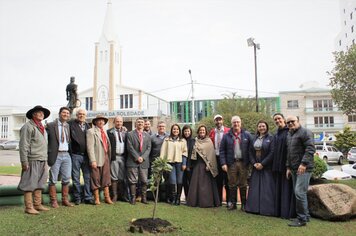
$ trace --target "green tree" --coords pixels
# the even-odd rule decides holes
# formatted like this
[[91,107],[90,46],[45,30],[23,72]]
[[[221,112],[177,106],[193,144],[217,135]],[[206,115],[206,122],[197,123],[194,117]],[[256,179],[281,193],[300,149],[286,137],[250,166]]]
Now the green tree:
[[348,115],[356,112],[356,45],[353,45],[348,51],[344,52],[342,51],[338,52],[334,52],[334,59],[336,64],[332,71],[327,73],[330,77],[330,85],[332,88],[331,93],[333,98],[335,102],[344,113]]
[[335,143],[334,144],[340,151],[344,153],[348,151],[351,147],[355,147],[356,145],[356,132],[350,130],[352,129],[348,126],[345,126],[342,132],[339,132],[335,135],[336,139]]
[[[257,113],[253,112],[255,108],[255,100],[252,98],[243,98],[236,96],[236,93],[233,93],[229,96],[225,96],[225,98],[218,103],[216,109],[216,114],[221,114],[224,118],[224,125],[231,128],[231,117],[237,115],[241,117],[242,123],[243,128],[255,134],[257,122],[260,120],[265,120],[269,124],[270,132],[274,132],[276,128],[273,121],[271,117],[266,110],[266,106],[261,106],[261,111]],[[213,117],[206,117],[201,120],[198,124],[205,124],[209,130],[215,126],[214,122]]]
[[158,157],[153,161],[152,166],[152,176],[150,190],[152,191],[154,198],[155,203],[154,204],[152,219],[155,219],[157,207],[157,203],[159,198],[159,189],[162,178],[164,172],[171,172],[172,168],[172,167],[168,162],[167,158],[160,158]]

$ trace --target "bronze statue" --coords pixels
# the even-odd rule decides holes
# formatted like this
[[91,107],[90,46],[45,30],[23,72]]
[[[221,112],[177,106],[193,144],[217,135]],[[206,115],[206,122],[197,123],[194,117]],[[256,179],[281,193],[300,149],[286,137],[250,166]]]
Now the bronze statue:
[[73,82],[75,82],[75,77],[71,77],[70,80],[70,84],[67,85],[66,90],[68,104],[67,106],[72,112],[76,107],[80,106],[78,104],[79,99],[78,98],[77,89],[77,85]]

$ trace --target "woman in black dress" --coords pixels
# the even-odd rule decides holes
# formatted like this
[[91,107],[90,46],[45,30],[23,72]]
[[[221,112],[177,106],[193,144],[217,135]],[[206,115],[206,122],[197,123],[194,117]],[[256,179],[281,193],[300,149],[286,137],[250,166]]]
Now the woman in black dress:
[[256,135],[250,148],[250,163],[252,164],[253,168],[250,180],[248,193],[248,197],[246,205],[246,212],[258,214],[262,215],[273,216],[275,213],[275,184],[272,173],[272,169],[274,146],[274,137],[268,133],[268,126],[267,122],[263,121],[259,121],[257,125],[257,130]]
[[195,144],[192,153],[191,159],[193,163],[194,170],[192,175],[191,180],[190,186],[187,198],[187,205],[194,207],[200,207],[204,208],[209,207],[217,207],[220,203],[219,196],[215,179],[218,173],[218,171],[216,159],[214,146],[211,140],[208,136],[207,129],[205,125],[200,125],[197,132],[198,136],[195,140]]
[[192,137],[192,130],[190,126],[189,125],[185,125],[182,130],[183,137],[186,141],[187,143],[188,152],[187,161],[187,166],[184,172],[183,177],[183,184],[185,196],[187,199],[190,184],[192,171],[193,171],[191,163],[191,156],[193,148],[195,143],[195,139],[193,138]]
[[272,169],[275,180],[276,189],[275,202],[275,216],[288,219],[291,218],[296,217],[295,208],[295,201],[293,193],[293,186],[291,178],[289,179],[286,178],[286,170],[287,148],[287,137],[289,129],[287,128],[286,123],[284,116],[280,113],[276,113],[273,117],[275,123],[278,128],[277,132],[274,136],[274,143],[275,147],[273,164]]

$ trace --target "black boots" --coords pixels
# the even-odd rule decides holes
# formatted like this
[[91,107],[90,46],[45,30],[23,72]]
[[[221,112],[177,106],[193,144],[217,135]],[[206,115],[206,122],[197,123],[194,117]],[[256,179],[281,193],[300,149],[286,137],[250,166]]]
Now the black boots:
[[229,205],[228,210],[235,210],[237,209],[236,205],[237,201],[237,187],[233,187],[231,188],[230,189],[230,197],[229,197],[231,202],[230,207]]
[[246,197],[247,187],[240,187],[240,191],[241,207],[241,211],[245,212],[246,201]]
[[180,205],[180,200],[183,186],[181,185],[183,184],[178,184],[177,187],[177,192],[175,200],[175,204],[174,202],[175,205]]
[[131,205],[135,205],[136,203],[136,184],[132,184],[131,186],[130,184],[130,192],[131,196],[130,203]]
[[147,184],[142,184],[142,194],[141,203],[146,204],[148,204],[147,199]]

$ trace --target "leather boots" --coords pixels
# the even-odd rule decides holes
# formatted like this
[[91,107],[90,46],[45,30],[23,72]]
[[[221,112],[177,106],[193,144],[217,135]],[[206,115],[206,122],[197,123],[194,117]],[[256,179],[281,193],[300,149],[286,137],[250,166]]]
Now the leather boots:
[[34,192],[34,209],[36,209],[38,211],[48,211],[49,209],[43,206],[42,203],[42,190],[40,189],[36,189]]
[[56,208],[60,207],[58,205],[57,199],[56,186],[54,185],[49,185],[49,190],[50,200],[50,204],[52,208]]
[[35,209],[34,209],[33,205],[33,201],[32,192],[24,192],[24,197],[25,209],[25,213],[36,215],[40,213]]

